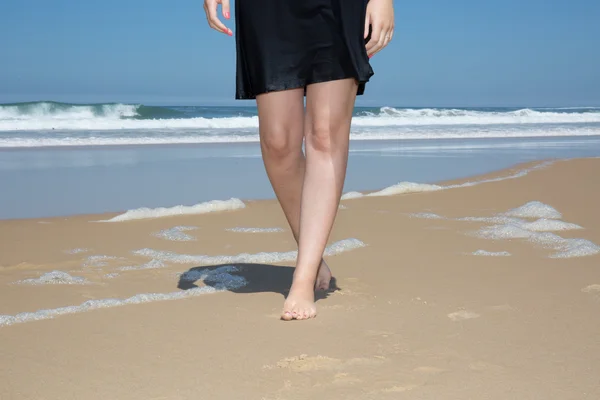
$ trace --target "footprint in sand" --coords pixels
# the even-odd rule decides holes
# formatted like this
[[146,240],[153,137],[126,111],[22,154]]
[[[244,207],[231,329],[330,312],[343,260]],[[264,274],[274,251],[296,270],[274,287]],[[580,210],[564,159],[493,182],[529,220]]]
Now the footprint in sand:
[[469,311],[465,310],[462,310],[448,314],[448,318],[449,318],[453,321],[459,321],[477,318],[481,317],[480,316],[479,314]]

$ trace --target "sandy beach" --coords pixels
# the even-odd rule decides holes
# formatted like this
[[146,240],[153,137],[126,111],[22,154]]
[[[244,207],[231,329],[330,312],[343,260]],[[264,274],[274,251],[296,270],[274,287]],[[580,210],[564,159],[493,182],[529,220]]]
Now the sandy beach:
[[[586,158],[528,163],[487,175],[436,184],[399,184],[379,192],[346,194],[337,218],[326,257],[338,285],[317,301],[318,317],[312,321],[279,321],[280,310],[292,275],[296,246],[275,200],[215,202],[186,210],[138,210],[134,212],[0,221],[0,400],[65,400],[310,399],[511,399],[576,400],[600,398],[600,158]],[[163,216],[184,211],[188,214]]]

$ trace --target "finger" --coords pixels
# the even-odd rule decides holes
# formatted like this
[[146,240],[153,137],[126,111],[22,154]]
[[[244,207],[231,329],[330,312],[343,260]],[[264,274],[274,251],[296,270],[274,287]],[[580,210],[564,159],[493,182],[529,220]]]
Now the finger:
[[212,28],[221,32],[229,34],[230,32],[228,28],[221,22],[217,15],[217,3],[215,2],[210,2],[212,3],[208,6],[209,22],[210,23]]
[[375,55],[377,53],[383,49],[384,46],[385,48],[386,41],[388,37],[388,30],[384,28],[381,31],[378,42],[375,45],[371,50],[371,56]]
[[383,49],[384,48],[388,45],[391,40],[392,34],[392,30],[390,29],[385,33],[384,37],[384,41],[383,44],[381,48]]
[[369,49],[371,56],[373,55],[381,49],[381,45],[382,45],[385,39],[385,31],[380,27],[378,27],[377,30],[378,34],[373,37],[374,41],[372,45]]
[[379,26],[375,26],[372,31],[370,40],[369,41],[366,45],[367,52],[370,53],[372,52],[372,48],[379,42],[381,34],[381,29]]
[[229,19],[230,19],[230,1],[228,0],[222,0],[222,13],[224,18]]
[[368,35],[369,31],[370,23],[370,15],[371,14],[367,13],[365,21],[364,30],[364,37],[362,38],[366,39]]

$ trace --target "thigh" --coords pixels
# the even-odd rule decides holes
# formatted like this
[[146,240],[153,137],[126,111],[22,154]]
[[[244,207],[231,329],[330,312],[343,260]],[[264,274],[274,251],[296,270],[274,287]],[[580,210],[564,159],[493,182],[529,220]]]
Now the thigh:
[[294,89],[270,92],[256,96],[259,122],[259,131],[261,143],[266,142],[275,144],[279,146],[301,146],[303,138],[304,110],[304,88]]
[[323,132],[327,132],[331,135],[338,135],[347,136],[349,132],[353,110],[357,93],[357,81],[352,78],[348,78],[312,84],[308,85],[306,91],[306,106],[305,129],[306,134],[313,134],[318,135]]

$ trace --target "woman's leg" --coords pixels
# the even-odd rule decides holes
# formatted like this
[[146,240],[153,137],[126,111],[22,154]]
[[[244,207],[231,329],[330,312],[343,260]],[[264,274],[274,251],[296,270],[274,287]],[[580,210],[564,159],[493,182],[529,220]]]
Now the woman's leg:
[[350,125],[358,85],[354,79],[344,79],[309,85],[307,89],[306,114],[304,124],[304,131],[306,151],[306,165],[301,195],[299,245],[299,250],[293,283],[285,303],[282,318],[286,320],[312,318],[317,314],[314,302],[314,286],[321,259],[329,237],[338,208],[346,173],[348,154]]
[[[271,92],[257,96],[257,102],[259,118],[259,130],[262,156],[266,171],[272,186],[289,224],[295,239],[298,243],[299,237],[301,195],[304,178],[306,160],[301,148],[304,136],[304,98],[303,89],[290,90]],[[322,259],[315,288],[325,290],[329,288],[331,273],[326,263]]]

